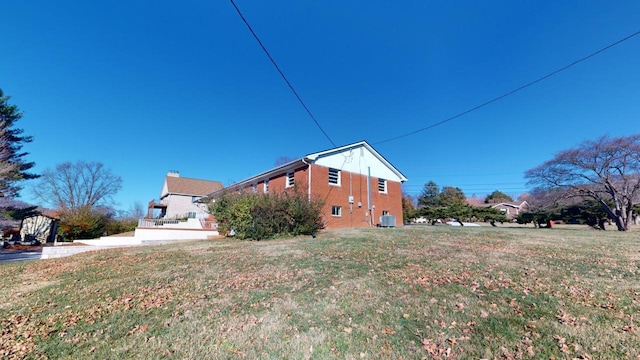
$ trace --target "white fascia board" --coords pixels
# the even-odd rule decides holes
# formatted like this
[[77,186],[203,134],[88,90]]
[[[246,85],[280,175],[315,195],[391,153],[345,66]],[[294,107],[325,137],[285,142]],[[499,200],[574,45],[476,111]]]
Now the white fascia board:
[[407,181],[406,177],[364,140],[356,143],[328,150],[307,155],[306,158],[314,162],[314,164],[362,174],[367,174],[369,169],[371,170],[371,175],[380,178],[401,182]]

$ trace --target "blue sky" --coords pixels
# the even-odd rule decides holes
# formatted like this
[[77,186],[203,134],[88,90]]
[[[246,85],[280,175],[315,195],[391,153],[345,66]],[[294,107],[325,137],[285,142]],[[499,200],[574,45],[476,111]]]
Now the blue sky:
[[[339,146],[366,139],[408,178],[404,191],[416,196],[427,181],[461,188],[467,196],[484,195],[498,189],[514,197],[527,190],[523,173],[549,159],[557,152],[605,134],[616,136],[640,132],[640,36],[634,37],[586,61],[504,99],[434,128],[392,141],[385,140],[424,128],[492,99],[547,74],[640,30],[640,1],[615,1],[332,1],[238,1],[234,1],[327,134]],[[333,147],[314,124],[255,41],[229,1],[74,1],[52,2],[23,0],[0,3],[0,22],[4,27],[0,60],[0,87],[25,114],[18,126],[35,139],[25,147],[38,172],[65,161],[100,161],[123,179],[123,189],[116,197],[120,210],[158,197],[167,170],[179,170],[182,176],[222,181],[227,185],[273,167],[279,156],[294,158]],[[28,182],[21,196],[31,202]]]

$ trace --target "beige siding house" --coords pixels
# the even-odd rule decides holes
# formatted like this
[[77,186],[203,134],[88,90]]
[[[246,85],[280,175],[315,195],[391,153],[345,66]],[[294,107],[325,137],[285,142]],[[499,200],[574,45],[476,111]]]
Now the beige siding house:
[[162,188],[159,201],[155,200],[151,200],[148,205],[147,218],[158,218],[169,219],[190,218],[203,219],[208,217],[207,205],[195,201],[200,198],[223,187],[222,183],[218,181],[214,181],[182,177],[178,172],[172,171],[167,174]]

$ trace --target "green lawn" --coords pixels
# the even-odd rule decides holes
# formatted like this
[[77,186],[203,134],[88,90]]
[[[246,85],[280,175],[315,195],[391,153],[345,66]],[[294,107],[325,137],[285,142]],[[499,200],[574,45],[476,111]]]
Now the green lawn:
[[33,262],[0,264],[0,319],[1,323],[0,358],[102,359],[135,358],[196,359],[214,358],[359,359],[509,359],[516,358],[595,359],[640,359],[640,232],[593,231],[582,227],[567,227],[554,229],[427,226],[412,226],[403,228],[326,231],[314,239],[305,237],[258,242],[230,240],[209,240],[81,254],[74,257]]

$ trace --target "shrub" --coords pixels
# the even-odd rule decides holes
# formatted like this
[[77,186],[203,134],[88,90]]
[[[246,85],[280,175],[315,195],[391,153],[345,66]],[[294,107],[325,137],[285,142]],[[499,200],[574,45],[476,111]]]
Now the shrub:
[[105,234],[110,235],[119,234],[134,231],[138,224],[138,218],[113,218],[115,219],[110,219],[107,223],[105,227]]
[[89,206],[83,206],[75,209],[64,209],[60,211],[60,224],[58,228],[58,234],[65,240],[90,239],[97,238],[104,235],[107,224],[114,215],[109,209],[101,208],[93,208]]
[[308,200],[307,195],[296,191],[276,194],[234,193],[228,192],[219,197],[210,207],[210,211],[218,221],[218,227],[221,232],[231,234],[241,239],[247,238],[257,240],[266,239],[281,235],[313,235],[324,226],[321,213],[323,203],[319,200]]

